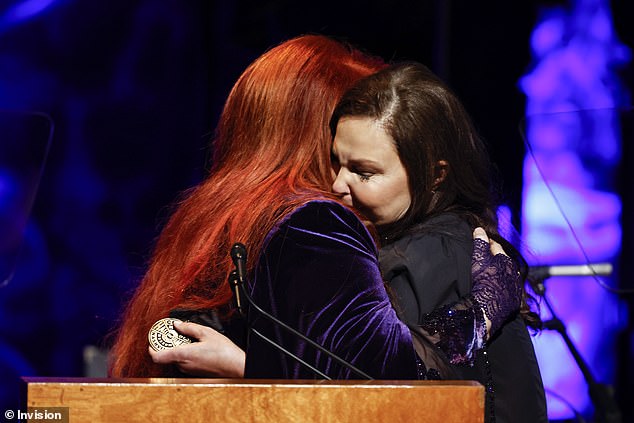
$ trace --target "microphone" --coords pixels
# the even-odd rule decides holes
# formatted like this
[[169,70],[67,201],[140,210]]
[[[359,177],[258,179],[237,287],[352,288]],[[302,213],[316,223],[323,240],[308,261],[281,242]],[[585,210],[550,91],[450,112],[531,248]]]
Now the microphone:
[[236,270],[231,271],[228,279],[233,293],[234,294],[235,304],[240,314],[244,317],[247,315],[242,305],[240,290],[239,288],[240,284],[238,273]]
[[557,276],[606,276],[612,273],[612,263],[594,263],[596,264],[572,265],[555,265],[533,266],[529,267],[527,279],[535,293],[541,296],[545,295],[545,289],[544,280],[550,277]]
[[247,255],[246,248],[243,244],[239,243],[235,243],[231,249],[230,255],[236,268],[238,282],[242,284],[246,282],[246,263]]
[[550,277],[559,276],[606,276],[612,273],[613,268],[611,263],[594,263],[596,264],[572,265],[556,265],[534,266],[529,267],[528,274],[528,279],[533,280],[542,280]]
[[540,295],[551,314],[551,319],[543,322],[543,328],[557,331],[562,337],[579,368],[588,386],[590,399],[595,407],[595,413],[602,417],[599,421],[621,423],[621,413],[613,397],[610,387],[597,382],[587,364],[568,335],[564,323],[559,318],[545,295],[545,288],[544,279],[555,276],[606,276],[611,274],[613,269],[611,263],[591,263],[583,265],[535,266],[529,268],[527,279],[536,294]]
[[[331,358],[335,361],[353,372],[364,379],[373,380],[373,378],[353,365],[317,343],[306,336],[265,311],[256,304],[245,288],[245,284],[247,280],[246,271],[246,259],[247,255],[245,246],[240,243],[235,243],[231,249],[230,254],[236,269],[230,273],[229,280],[232,288],[236,297],[236,303],[240,304],[242,297],[249,306],[265,319],[290,333]],[[248,323],[249,330],[254,334],[287,356],[295,360],[310,370],[315,374],[325,379],[331,380],[331,378],[313,366],[264,335],[254,328]],[[238,305],[240,312],[244,315],[244,310]]]
[[242,305],[242,302],[240,286],[243,286],[247,279],[246,274],[246,262],[247,256],[246,247],[240,243],[235,243],[230,250],[230,255],[236,268],[230,273],[229,280],[234,296],[237,308],[242,316],[246,316],[246,312]]

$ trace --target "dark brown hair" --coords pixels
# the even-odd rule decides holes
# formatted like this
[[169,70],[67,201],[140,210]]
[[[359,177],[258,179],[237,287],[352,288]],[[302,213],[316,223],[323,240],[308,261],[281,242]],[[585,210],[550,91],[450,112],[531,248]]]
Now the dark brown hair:
[[[360,81],[344,95],[336,107],[330,122],[331,132],[334,138],[338,121],[344,117],[367,117],[377,121],[386,132],[393,138],[398,155],[407,173],[412,203],[404,216],[395,222],[377,228],[383,240],[394,240],[419,229],[421,224],[440,213],[452,212],[462,217],[473,229],[478,226],[483,227],[489,235],[503,246],[506,252],[520,263],[525,277],[528,268],[520,252],[499,234],[496,210],[500,202],[493,176],[494,167],[489,157],[485,144],[478,134],[470,117],[459,100],[447,85],[422,64],[411,62],[395,64]],[[540,325],[539,316],[523,301],[522,314],[528,324],[536,329]],[[440,184],[436,182],[440,173],[437,164],[442,160],[448,164]],[[525,298],[532,301],[531,297],[525,292]]]

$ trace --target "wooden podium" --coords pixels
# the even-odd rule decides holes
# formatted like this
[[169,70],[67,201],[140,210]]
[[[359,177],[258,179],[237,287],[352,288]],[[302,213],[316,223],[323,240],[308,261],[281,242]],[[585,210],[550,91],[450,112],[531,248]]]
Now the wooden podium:
[[411,423],[416,422],[437,423],[484,423],[484,387],[475,381],[312,381],[221,379],[135,379],[49,378],[25,377],[27,406],[30,411],[65,407],[70,422],[114,422],[118,423],[153,422],[227,422],[296,422]]

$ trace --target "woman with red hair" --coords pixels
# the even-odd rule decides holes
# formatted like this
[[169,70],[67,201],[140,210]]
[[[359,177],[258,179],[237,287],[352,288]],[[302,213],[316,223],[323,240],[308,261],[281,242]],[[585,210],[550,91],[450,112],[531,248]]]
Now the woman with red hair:
[[[303,36],[271,49],[253,62],[240,77],[229,94],[213,142],[213,165],[209,176],[183,198],[160,235],[147,272],[126,310],[112,353],[111,373],[116,376],[133,376],[140,377],[167,376],[168,368],[154,364],[147,352],[147,333],[154,322],[166,316],[171,309],[216,310],[227,327],[235,312],[231,306],[232,293],[227,279],[233,266],[228,253],[234,242],[246,243],[250,253],[260,251],[266,235],[280,218],[299,206],[315,199],[334,198],[329,192],[332,179],[329,158],[324,152],[329,151],[330,135],[327,120],[340,97],[353,83],[383,67],[383,62],[323,36]],[[253,272],[255,261],[250,261],[248,271]]]
[[[354,82],[384,67],[383,62],[323,36],[299,36],[268,51],[249,66],[234,85],[223,110],[213,144],[214,158],[210,176],[184,196],[160,236],[147,273],[127,308],[112,354],[111,375],[125,377],[169,376],[178,374],[175,367],[154,364],[147,352],[147,333],[153,323],[175,309],[204,311],[214,309],[231,339],[244,346],[243,332],[235,322],[228,276],[234,267],[228,251],[235,242],[245,243],[253,260],[248,262],[249,289],[260,306],[375,378],[403,379],[448,376],[438,346],[453,357],[457,354],[470,355],[485,342],[487,323],[482,310],[501,286],[512,291],[517,303],[503,309],[505,314],[520,307],[519,277],[514,263],[503,254],[492,255],[487,244],[477,240],[474,258],[474,285],[480,292],[437,311],[420,327],[409,328],[398,319],[384,288],[378,265],[374,239],[355,213],[331,194],[332,174],[328,154],[331,139],[327,122],[338,100]],[[245,377],[313,378],[312,374],[258,338],[251,338],[246,346]],[[316,351],[310,351],[305,342],[282,333],[265,321],[253,321],[249,324],[333,378],[353,378],[350,370]]]

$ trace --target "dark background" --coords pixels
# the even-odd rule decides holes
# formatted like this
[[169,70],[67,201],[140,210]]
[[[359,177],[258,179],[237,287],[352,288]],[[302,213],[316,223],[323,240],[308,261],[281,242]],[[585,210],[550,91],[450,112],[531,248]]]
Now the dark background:
[[[121,0],[100,1],[58,0],[32,17],[11,21],[6,14],[18,1],[0,3],[0,99],[0,109],[36,110],[50,114],[55,123],[55,132],[14,281],[0,291],[0,408],[9,408],[18,402],[18,375],[77,376],[84,374],[83,347],[89,345],[108,347],[108,335],[120,313],[122,305],[142,273],[152,245],[171,203],[179,192],[199,182],[209,164],[207,146],[225,96],[240,72],[268,47],[302,33],[319,33],[342,38],[388,60],[412,59],[427,64],[452,86],[473,116],[505,180],[505,192],[518,220],[524,147],[518,129],[524,113],[525,98],[518,87],[518,80],[531,69],[530,35],[544,7],[571,5],[565,1],[474,1],[426,0],[301,2],[286,0],[233,1]],[[631,318],[627,329],[620,338],[616,390],[626,415],[632,416],[633,382],[633,340]],[[634,48],[633,8],[627,0],[611,2],[617,35],[624,45]],[[632,180],[631,171],[623,166],[620,173],[625,217],[632,214],[632,192],[625,182]],[[624,221],[623,259],[632,258],[632,227]],[[631,65],[620,70],[623,81],[631,91],[634,81]],[[621,287],[633,287],[631,271],[623,265]],[[624,162],[631,163],[631,145],[624,145]]]

